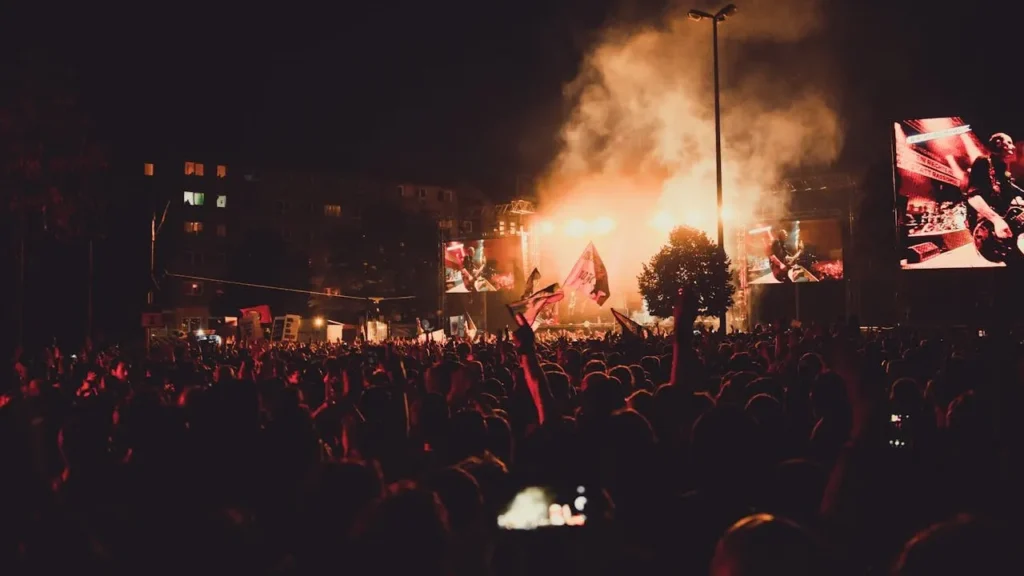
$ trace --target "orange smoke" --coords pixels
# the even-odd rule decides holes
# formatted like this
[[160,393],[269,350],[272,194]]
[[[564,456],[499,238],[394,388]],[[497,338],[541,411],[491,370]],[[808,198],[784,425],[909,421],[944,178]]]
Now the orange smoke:
[[[539,186],[541,271],[549,278],[566,272],[591,239],[607,264],[612,282],[612,306],[623,305],[615,297],[636,293],[636,277],[644,263],[664,244],[672,226],[687,225],[706,231],[713,240],[716,236],[716,202],[711,23],[693,23],[680,10],[668,14],[658,26],[627,30],[611,28],[585,58],[578,77],[565,88],[574,110],[561,130],[563,148]],[[761,48],[807,40],[820,31],[817,4],[810,0],[757,0],[743,3],[738,15],[720,25],[724,215],[728,251],[734,232],[754,222],[756,210],[766,208],[764,191],[778,182],[786,169],[833,162],[841,146],[840,123],[819,87],[802,87],[783,80],[793,68],[807,65],[807,61],[768,65],[752,71],[738,65],[756,41]]]

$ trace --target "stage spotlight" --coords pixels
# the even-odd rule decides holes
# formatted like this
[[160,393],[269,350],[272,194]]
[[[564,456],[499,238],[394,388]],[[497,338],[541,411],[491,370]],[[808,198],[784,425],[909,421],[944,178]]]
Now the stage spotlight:
[[651,221],[652,226],[662,232],[670,232],[674,226],[674,220],[668,212],[662,211],[654,216]]
[[596,234],[607,234],[614,230],[616,226],[616,224],[614,220],[608,217],[603,217],[596,220],[593,224],[593,229]]
[[568,221],[566,228],[566,234],[570,236],[583,236],[586,232],[587,226],[585,222],[579,219],[573,219]]
[[318,328],[322,327],[324,324],[324,319],[321,317],[318,317],[314,318],[314,326]]
[[554,226],[551,222],[547,221],[539,221],[536,226],[538,234],[551,234],[554,230]]

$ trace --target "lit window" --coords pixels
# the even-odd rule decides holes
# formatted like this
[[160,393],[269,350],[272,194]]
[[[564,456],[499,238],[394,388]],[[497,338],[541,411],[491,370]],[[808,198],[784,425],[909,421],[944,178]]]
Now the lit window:
[[185,294],[189,296],[199,296],[203,294],[204,287],[202,282],[185,282]]
[[184,194],[184,202],[186,205],[199,206],[203,206],[205,202],[205,197],[204,193],[197,192],[185,191]]
[[226,165],[217,165],[216,174],[217,178],[225,178],[227,173],[227,169]]
[[185,175],[195,175],[195,162],[185,162],[184,167],[184,171]]
[[325,287],[324,290],[325,294],[331,296],[339,296],[340,294],[340,290],[339,288],[329,287]]
[[226,208],[227,202],[227,196],[225,195],[218,195],[216,201],[216,207],[219,208]]
[[197,176],[203,176],[204,174],[204,165],[201,163],[195,163],[194,168],[194,175]]
[[454,198],[454,194],[452,190],[444,190],[443,195],[443,200],[446,202],[453,202]]
[[203,228],[203,223],[196,221],[185,221],[184,224],[184,229],[185,233],[190,234],[198,234],[202,232]]
[[324,215],[332,217],[341,217],[341,206],[339,205],[328,204],[324,206]]
[[218,224],[216,230],[216,235],[219,237],[226,237],[227,233],[227,229],[226,224]]
[[407,198],[412,196],[413,192],[411,188],[407,188],[404,186],[397,186],[400,197]]
[[152,163],[144,163],[144,175],[150,177],[154,175],[154,164]]
[[422,188],[418,190],[418,195],[420,199],[425,199],[427,196],[427,190]]

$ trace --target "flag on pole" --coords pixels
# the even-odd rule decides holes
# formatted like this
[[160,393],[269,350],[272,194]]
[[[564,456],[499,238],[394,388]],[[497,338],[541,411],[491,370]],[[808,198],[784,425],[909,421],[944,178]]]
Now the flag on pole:
[[592,241],[587,246],[582,254],[570,272],[566,280],[563,284],[564,293],[573,293],[577,291],[585,291],[588,295],[598,306],[602,306],[610,295],[608,272]]
[[544,307],[550,304],[556,303],[564,298],[564,293],[560,288],[558,284],[554,283],[521,300],[507,305],[508,309],[514,318],[516,314],[522,314],[530,326],[534,325]]
[[538,269],[535,267],[526,280],[524,291],[520,299],[527,299],[534,293],[536,281],[540,279],[541,275]]
[[259,316],[259,322],[266,324],[273,323],[273,318],[269,305],[260,305],[251,307],[239,309],[243,317],[251,314],[255,314]]
[[610,308],[612,315],[621,328],[624,335],[630,335],[642,338],[644,333],[644,327],[613,308]]

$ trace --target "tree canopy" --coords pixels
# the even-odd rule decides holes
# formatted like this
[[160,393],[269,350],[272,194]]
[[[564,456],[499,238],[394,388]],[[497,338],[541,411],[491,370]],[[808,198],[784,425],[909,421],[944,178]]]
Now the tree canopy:
[[[235,281],[301,290],[310,290],[310,276],[308,260],[292,244],[282,241],[275,231],[267,229],[255,229],[246,233],[242,247],[229,262],[229,278]],[[273,314],[302,313],[307,307],[308,294],[228,284],[225,288],[225,304],[234,310],[238,308],[266,304],[270,305]]]
[[70,76],[56,71],[42,72],[45,63],[30,58],[18,62],[16,69],[19,79],[0,101],[0,146],[4,159],[0,164],[0,187],[8,201],[11,212],[25,224],[28,219],[56,237],[96,236],[102,232],[101,222],[107,197],[103,178],[107,168],[107,152],[97,137],[95,126],[76,100],[74,87]]
[[[409,213],[384,201],[370,201],[361,207],[359,224],[339,228],[329,237],[330,252],[327,259],[328,277],[326,284],[339,287],[343,294],[366,297],[391,297],[416,296],[415,300],[403,301],[403,308],[432,311],[436,308],[438,281],[439,251],[436,222],[425,214]],[[418,238],[414,242],[407,238]]]
[[650,314],[660,317],[671,317],[676,296],[681,288],[693,290],[697,297],[699,316],[716,316],[726,311],[733,303],[735,288],[731,280],[730,260],[704,232],[690,227],[677,227],[671,232],[668,243],[643,266],[643,271],[638,277],[639,290],[646,301]]

